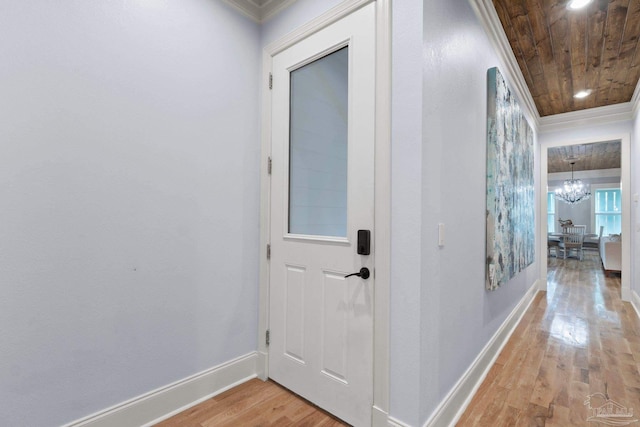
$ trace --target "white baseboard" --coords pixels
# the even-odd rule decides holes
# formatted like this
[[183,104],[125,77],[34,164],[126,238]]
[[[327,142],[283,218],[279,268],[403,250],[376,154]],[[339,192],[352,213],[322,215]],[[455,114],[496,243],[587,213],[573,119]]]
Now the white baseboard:
[[374,405],[372,409],[372,420],[371,427],[389,427],[389,422],[388,424],[389,417],[388,413],[380,408]]
[[[451,390],[424,425],[426,427],[435,427],[454,426],[461,416],[485,378],[501,351],[530,305],[538,291],[539,284],[537,280],[528,290],[520,301],[460,379]],[[390,419],[389,426],[404,426],[400,423],[392,424]]]
[[387,423],[388,427],[412,427],[407,424],[403,423],[403,422],[393,418],[394,417],[389,417]]
[[[253,352],[171,384],[65,425],[62,427],[110,427],[116,425],[120,427],[151,426],[227,390],[253,378],[265,376],[264,367],[267,354]],[[427,421],[425,427],[453,426],[462,414],[482,382],[515,328],[538,292],[538,281],[531,287],[462,377],[456,384]],[[372,423],[374,427],[410,427],[404,423],[389,416],[386,412],[374,407]],[[636,292],[632,292],[632,304],[640,316],[640,297]]]
[[163,387],[70,423],[62,427],[128,427],[151,426],[231,388],[256,377],[256,364],[258,356],[256,352],[251,353]]
[[640,316],[640,296],[634,291],[636,290],[631,290],[631,295],[630,302],[637,314],[639,318]]
[[260,351],[257,352],[256,369],[256,374],[258,378],[264,381],[268,380],[268,353]]

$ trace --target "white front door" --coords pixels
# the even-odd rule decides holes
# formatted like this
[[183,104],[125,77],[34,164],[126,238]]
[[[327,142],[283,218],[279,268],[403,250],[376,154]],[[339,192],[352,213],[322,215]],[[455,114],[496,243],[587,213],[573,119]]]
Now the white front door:
[[[374,229],[375,14],[375,4],[371,3],[273,57],[272,128],[272,163],[270,223],[271,250],[269,323],[270,335],[269,358],[269,377],[349,423],[358,426],[371,424],[373,379]],[[365,248],[357,230],[370,230],[370,255]],[[367,267],[372,275],[366,279],[357,276],[344,277]]]

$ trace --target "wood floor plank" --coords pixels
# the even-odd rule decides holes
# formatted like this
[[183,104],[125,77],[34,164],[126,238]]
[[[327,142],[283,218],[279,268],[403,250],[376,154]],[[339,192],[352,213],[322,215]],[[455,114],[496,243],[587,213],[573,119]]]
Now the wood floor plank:
[[[591,395],[597,393],[607,394],[611,400],[629,408],[640,408],[640,320],[631,305],[620,298],[620,276],[611,274],[605,277],[597,253],[586,253],[583,261],[550,258],[548,262],[548,292],[538,294],[512,335],[502,352],[457,424],[463,427],[537,426],[560,427],[598,425],[587,421],[589,411],[584,401]],[[504,405],[494,402],[503,399]]]
[[264,382],[258,379],[254,379],[218,395],[156,425],[160,427],[228,427],[232,426],[255,427],[317,426],[328,427],[348,426],[346,424],[283,387],[271,381]]
[[[561,427],[596,425],[587,421],[588,410],[584,403],[588,396],[599,393],[628,408],[640,408],[640,320],[632,306],[620,300],[620,277],[612,274],[607,277],[603,274],[597,253],[588,253],[583,261],[550,258],[548,265],[548,291],[537,295],[458,422],[457,426],[468,427],[534,426]],[[210,399],[159,424],[163,427],[289,426],[330,427],[347,425],[275,383],[255,379]]]
[[283,415],[288,404],[292,403],[295,398],[292,394],[277,394],[258,404],[253,405],[249,408],[241,413],[233,414],[233,417],[225,417],[213,418],[202,424],[202,427],[231,427],[241,425],[266,426],[271,425],[274,420],[280,419]]
[[220,412],[222,407],[231,408],[235,404],[244,400],[248,400],[251,396],[262,396],[258,394],[264,389],[264,385],[259,381],[249,381],[244,383],[189,409],[183,412],[178,416],[166,421],[163,427],[188,427],[194,425],[199,425]]
[[222,425],[228,420],[242,419],[247,412],[255,411],[255,407],[261,407],[261,405],[270,405],[273,403],[276,408],[286,396],[286,393],[281,389],[277,387],[274,388],[266,387],[261,389],[254,394],[241,399],[235,400],[219,406],[221,410],[217,410],[209,415],[205,420],[201,421],[202,427],[210,427]]
[[546,422],[545,427],[564,427],[570,425],[569,418],[569,408],[557,405],[552,403],[549,407],[550,409],[550,416]]

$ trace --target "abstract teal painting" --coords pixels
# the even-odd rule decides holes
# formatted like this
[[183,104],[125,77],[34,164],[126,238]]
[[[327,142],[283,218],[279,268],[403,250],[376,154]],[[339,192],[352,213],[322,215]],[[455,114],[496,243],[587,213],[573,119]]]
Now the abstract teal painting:
[[517,100],[512,94],[503,77],[497,68],[488,69],[487,139],[486,238],[486,289],[495,290],[531,264],[535,257],[535,223],[533,131],[523,114]]

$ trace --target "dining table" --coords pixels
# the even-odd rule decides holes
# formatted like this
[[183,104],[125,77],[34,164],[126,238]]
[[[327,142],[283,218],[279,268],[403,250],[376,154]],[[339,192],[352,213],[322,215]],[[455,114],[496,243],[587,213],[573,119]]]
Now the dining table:
[[[548,235],[548,248],[552,247],[557,248],[562,240],[563,241],[564,236],[569,235],[571,233],[553,232],[549,232]],[[589,233],[584,235],[584,240],[598,238],[598,234]],[[557,249],[554,249],[555,255],[553,256],[557,257]],[[550,251],[548,253],[550,256]]]

